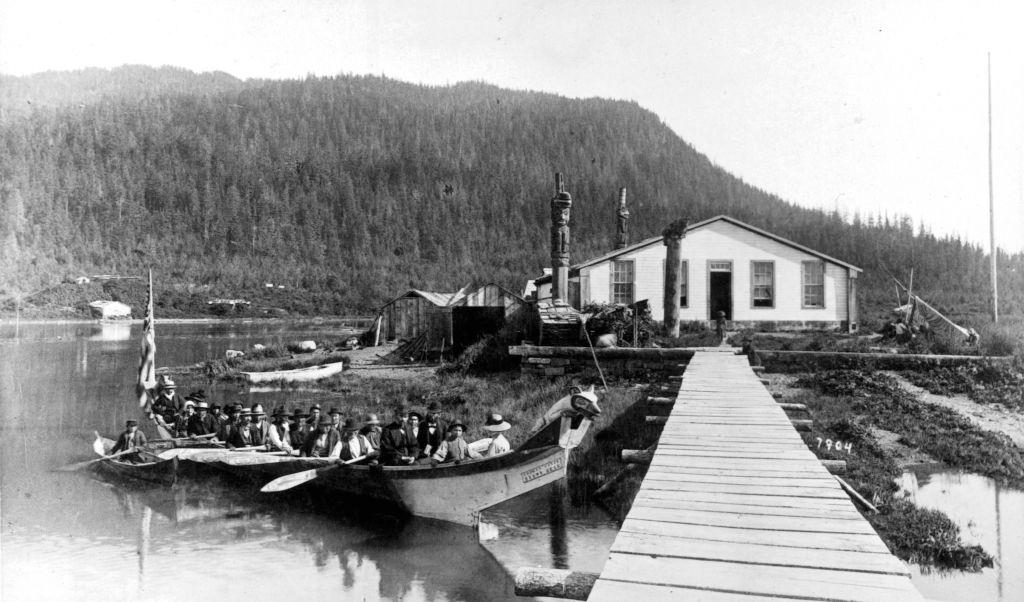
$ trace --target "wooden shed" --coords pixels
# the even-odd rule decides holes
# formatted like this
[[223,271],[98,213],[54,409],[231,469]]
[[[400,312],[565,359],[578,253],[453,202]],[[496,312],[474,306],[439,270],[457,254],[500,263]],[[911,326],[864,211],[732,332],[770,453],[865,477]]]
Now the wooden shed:
[[381,338],[387,340],[411,340],[426,334],[428,339],[438,338],[437,344],[440,344],[440,337],[444,335],[450,345],[450,320],[450,313],[446,309],[451,301],[458,298],[459,293],[439,293],[413,289],[386,303],[379,311]]
[[525,337],[527,328],[526,319],[528,302],[520,296],[494,283],[488,283],[475,290],[456,299],[450,305],[451,334],[450,343],[457,349],[470,345],[485,335],[498,333],[506,323],[516,323]]

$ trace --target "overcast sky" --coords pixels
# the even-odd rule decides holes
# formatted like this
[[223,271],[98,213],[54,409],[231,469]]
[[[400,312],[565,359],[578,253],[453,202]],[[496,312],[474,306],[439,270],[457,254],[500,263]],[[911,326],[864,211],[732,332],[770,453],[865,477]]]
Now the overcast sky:
[[629,99],[658,114],[674,131],[721,166],[754,185],[801,205],[848,212],[905,214],[939,234],[955,234],[988,247],[988,212],[986,52],[992,52],[996,237],[1002,248],[1024,251],[1024,33],[1024,9],[1014,2],[766,0],[641,1],[559,0],[515,2],[461,1],[169,0],[93,1],[0,0],[0,72],[21,75],[43,71],[138,64],[179,66],[198,71],[222,70],[242,78],[372,73],[412,82],[444,84],[476,79],[511,88],[541,90],[569,96]]

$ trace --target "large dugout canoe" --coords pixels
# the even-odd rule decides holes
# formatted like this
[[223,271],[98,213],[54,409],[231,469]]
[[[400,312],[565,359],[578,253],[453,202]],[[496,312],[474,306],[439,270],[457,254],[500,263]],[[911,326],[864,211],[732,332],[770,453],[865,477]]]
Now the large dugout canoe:
[[341,373],[344,368],[343,361],[316,366],[312,366],[289,370],[284,370],[257,372],[240,372],[243,378],[249,383],[264,383],[280,381],[295,382],[307,382],[314,381]]
[[214,466],[236,476],[262,485],[276,478],[315,468],[332,468],[301,487],[314,489],[339,506],[344,506],[343,497],[353,496],[379,502],[403,513],[468,525],[476,524],[481,510],[564,478],[567,472],[569,453],[582,441],[594,417],[601,413],[592,390],[574,392],[560,400],[538,422],[528,440],[510,453],[492,457],[466,460],[458,464],[396,466],[338,465],[338,460],[318,458],[298,458],[286,455],[207,450],[167,450],[159,455]]

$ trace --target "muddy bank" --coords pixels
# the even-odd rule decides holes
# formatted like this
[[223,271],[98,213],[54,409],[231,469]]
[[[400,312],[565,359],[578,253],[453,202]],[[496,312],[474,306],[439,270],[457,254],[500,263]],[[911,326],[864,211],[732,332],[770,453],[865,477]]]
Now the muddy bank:
[[976,570],[992,564],[992,557],[979,546],[965,544],[955,523],[941,512],[919,508],[899,496],[896,481],[904,466],[925,462],[938,463],[991,476],[1011,485],[1024,486],[1024,452],[1006,435],[985,430],[951,409],[922,401],[893,378],[885,374],[839,370],[791,375],[766,373],[772,391],[780,393],[785,401],[806,404],[813,419],[812,431],[803,435],[809,446],[820,458],[845,460],[848,466],[847,481],[880,510],[879,514],[864,513],[893,553],[902,559],[923,565],[955,569]]

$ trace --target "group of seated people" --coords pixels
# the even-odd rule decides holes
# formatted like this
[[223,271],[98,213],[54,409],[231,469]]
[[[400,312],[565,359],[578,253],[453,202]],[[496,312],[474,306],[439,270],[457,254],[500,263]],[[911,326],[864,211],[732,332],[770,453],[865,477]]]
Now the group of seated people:
[[209,404],[203,391],[193,392],[183,399],[177,395],[175,382],[165,377],[158,384],[157,395],[151,406],[150,419],[176,437],[205,438],[232,448],[264,449],[308,457],[338,458],[342,461],[390,465],[435,464],[499,455],[510,451],[510,444],[502,433],[512,426],[498,414],[490,414],[483,428],[494,435],[485,451],[477,451],[462,438],[467,427],[459,422],[445,423],[438,402],[432,402],[422,414],[403,405],[394,407],[394,421],[382,427],[376,414],[368,414],[363,421],[344,417],[342,412],[333,407],[325,415],[317,403],[306,413],[300,408],[289,413],[284,406],[275,409],[269,419],[260,403],[247,408],[238,403],[224,407]]

